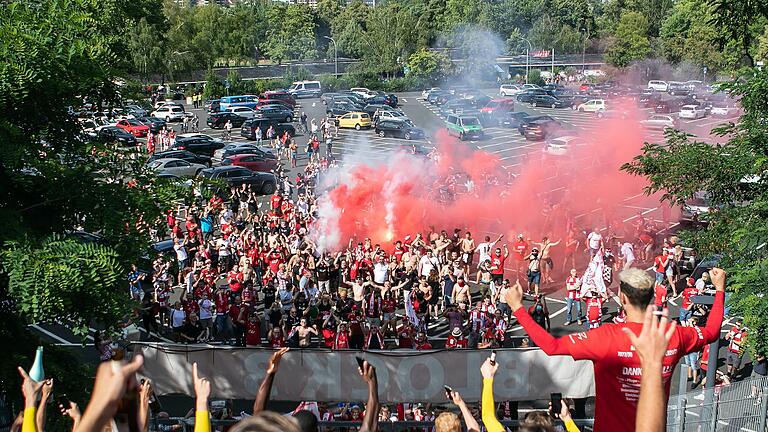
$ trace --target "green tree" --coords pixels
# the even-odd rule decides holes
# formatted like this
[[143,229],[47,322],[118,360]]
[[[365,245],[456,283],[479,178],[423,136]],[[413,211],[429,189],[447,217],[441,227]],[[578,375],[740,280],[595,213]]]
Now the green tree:
[[133,62],[134,69],[140,73],[148,83],[150,73],[162,71],[163,67],[163,53],[165,49],[165,38],[156,26],[149,24],[146,18],[141,18],[129,33],[128,46]]
[[440,84],[446,77],[452,73],[453,65],[450,59],[443,53],[422,49],[410,55],[407,63],[409,74],[418,80],[426,82],[432,85]]
[[574,28],[566,24],[562,24],[550,16],[545,14],[538,20],[529,33],[529,39],[534,48],[541,49],[554,49],[557,54],[580,52],[582,45],[582,35]]
[[316,57],[314,30],[315,24],[313,15],[309,6],[302,4],[283,5],[277,2],[268,6],[267,13],[267,20],[269,27],[266,32],[266,39],[264,43],[265,53],[273,60],[279,62],[290,59],[307,59]]
[[368,21],[366,36],[367,48],[363,56],[364,63],[367,71],[382,74],[390,75],[399,73],[411,52],[416,46],[418,35],[412,23],[416,20],[411,10],[394,3],[375,8]]
[[367,22],[373,9],[360,0],[356,0],[343,9],[342,13],[336,16],[332,23],[332,34],[338,45],[339,54],[356,58],[362,58],[368,48],[366,38]]
[[650,52],[650,42],[648,36],[648,22],[647,18],[638,12],[626,12],[622,14],[606,53],[607,61],[611,64],[618,67],[625,67],[634,61],[645,58]]
[[768,126],[764,120],[768,114],[768,70],[752,70],[741,79],[725,86],[733,98],[738,98],[744,111],[738,123],[730,123],[715,131],[729,138],[725,144],[715,145],[698,141],[683,133],[669,134],[664,144],[649,143],[644,146],[641,154],[622,167],[625,171],[648,178],[647,194],[661,193],[663,199],[675,205],[681,205],[695,194],[705,193],[718,211],[709,212],[704,218],[709,223],[704,229],[684,231],[681,236],[689,246],[693,247],[703,256],[722,254],[721,264],[729,273],[731,316],[743,316],[750,331],[748,342],[754,350],[765,353],[768,348],[768,251],[764,244],[768,235],[768,161],[765,157],[768,146]]
[[711,0],[714,12],[711,22],[716,28],[721,29],[718,33],[718,40],[722,49],[731,41],[737,41],[741,56],[746,60],[747,66],[754,67],[753,43],[765,26],[765,21],[768,16],[768,3],[760,0],[745,0],[741,1],[723,0]]

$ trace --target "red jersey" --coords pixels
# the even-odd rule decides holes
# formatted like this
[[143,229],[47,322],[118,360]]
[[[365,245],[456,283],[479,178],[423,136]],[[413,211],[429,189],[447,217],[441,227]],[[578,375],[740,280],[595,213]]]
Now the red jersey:
[[246,344],[250,346],[257,346],[261,345],[261,335],[260,320],[257,318],[248,320],[246,334]]
[[397,304],[395,299],[389,298],[390,299],[386,299],[382,300],[381,309],[383,313],[395,313]]
[[324,328],[322,331],[323,342],[326,348],[333,348],[334,346],[335,341],[336,337],[336,331],[333,329]]
[[596,296],[598,297],[590,297],[586,299],[586,310],[587,308],[586,316],[588,321],[592,323],[598,322],[602,315],[602,309],[603,301],[602,297]]
[[506,258],[503,254],[499,256],[495,254],[491,256],[491,269],[490,273],[496,275],[504,275],[504,265]]
[[228,280],[229,288],[234,292],[239,292],[242,288],[243,274],[239,272],[231,271],[228,274]]
[[265,261],[267,262],[269,268],[272,272],[276,274],[278,272],[279,266],[283,262],[283,258],[280,253],[276,251],[268,254]]
[[281,208],[282,203],[282,199],[281,195],[273,194],[270,200],[270,204],[273,211]]
[[654,263],[654,270],[658,273],[665,273],[669,258],[668,259],[668,255],[660,255],[655,258]]
[[349,347],[349,336],[346,332],[342,332],[337,334],[333,348],[336,349],[348,349]]
[[[596,395],[594,432],[635,431],[635,420],[642,368],[639,357],[635,353],[627,336],[623,333],[622,328],[628,327],[636,334],[640,334],[642,323],[607,324],[587,332],[575,333],[559,338],[555,338],[537,324],[522,307],[513,312],[519,322],[526,330],[534,342],[548,355],[570,355],[576,360],[591,360],[594,365]],[[718,291],[705,328],[677,326],[669,344],[663,363],[663,378],[666,394],[668,398],[671,376],[677,363],[685,354],[700,350],[719,337],[723,314],[723,305],[724,293]]]
[[444,346],[448,349],[467,348],[468,344],[468,340],[462,337],[457,338],[452,335],[449,335]]
[[656,284],[655,289],[655,305],[659,307],[666,307],[666,300],[667,290],[666,286],[660,284]]
[[416,348],[416,350],[428,350],[432,349],[432,345],[427,341],[425,339],[425,341],[421,343],[417,343]]
[[692,297],[697,295],[698,291],[695,287],[686,287],[681,294],[682,298],[682,302],[681,307],[685,309],[692,305],[693,301],[692,302]]
[[743,350],[744,339],[746,338],[746,330],[738,328],[734,326],[729,332],[730,340],[728,348],[730,352],[741,354]]
[[395,256],[398,263],[402,261],[402,257],[405,252],[405,251],[402,247],[400,248],[395,248],[392,255]]
[[515,259],[521,261],[525,259],[528,247],[528,243],[524,240],[518,240],[513,243],[512,248],[515,255]]
[[221,291],[220,291],[215,294],[214,299],[215,306],[217,314],[224,314],[228,312],[229,306],[229,298],[227,294]]
[[284,338],[282,336],[272,336],[270,339],[269,344],[271,348],[281,348],[286,346]]
[[410,329],[403,328],[398,333],[398,348],[405,348],[409,349],[413,348],[412,335]]
[[579,293],[580,279],[577,277],[573,277],[569,276],[566,280],[567,298],[572,299],[579,299]]

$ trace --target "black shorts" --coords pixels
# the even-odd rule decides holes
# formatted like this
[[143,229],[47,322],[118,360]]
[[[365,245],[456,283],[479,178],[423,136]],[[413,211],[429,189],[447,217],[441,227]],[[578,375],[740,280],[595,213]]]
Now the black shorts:
[[495,284],[501,284],[503,281],[503,274],[491,274],[491,281]]

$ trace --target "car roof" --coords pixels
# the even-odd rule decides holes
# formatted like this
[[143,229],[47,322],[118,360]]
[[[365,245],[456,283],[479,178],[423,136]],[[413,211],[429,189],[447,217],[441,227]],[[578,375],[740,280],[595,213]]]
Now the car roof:
[[158,163],[163,162],[161,163],[166,163],[172,161],[179,161],[186,162],[185,160],[178,158],[160,158],[155,160],[152,162]]

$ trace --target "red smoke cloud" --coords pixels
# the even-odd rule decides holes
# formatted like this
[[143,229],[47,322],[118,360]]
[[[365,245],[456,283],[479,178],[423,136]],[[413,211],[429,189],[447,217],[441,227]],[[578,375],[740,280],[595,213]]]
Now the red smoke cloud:
[[[350,238],[368,237],[388,250],[394,241],[426,230],[431,226],[451,232],[455,228],[472,231],[476,239],[490,233],[505,234],[508,239],[520,232],[535,240],[547,235],[555,239],[562,237],[569,223],[587,230],[595,226],[604,227],[607,219],[618,222],[628,217],[626,208],[620,216],[616,210],[623,200],[641,193],[646,180],[620,171],[620,167],[640,152],[644,134],[638,122],[638,110],[632,105],[626,109],[630,119],[603,119],[596,130],[576,134],[588,142],[585,146],[570,148],[565,156],[544,155],[544,145],[529,147],[530,153],[517,168],[517,176],[509,182],[501,161],[494,154],[472,149],[469,143],[459,141],[440,131],[435,138],[439,156],[437,163],[413,155],[398,154],[382,165],[360,161],[344,164],[336,184],[328,189],[320,200],[319,219],[313,230],[321,248],[333,250],[345,247]],[[457,194],[453,199],[441,199],[438,190],[449,174],[463,172],[475,183],[474,193]],[[489,174],[499,179],[498,185],[485,185],[482,179]],[[462,190],[463,176],[455,189]]]

